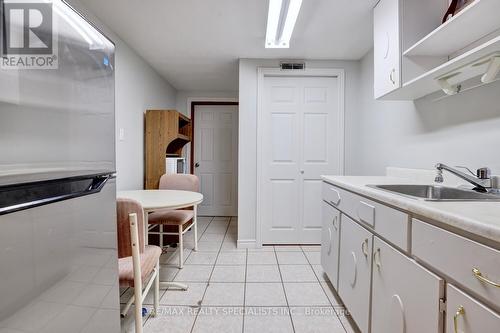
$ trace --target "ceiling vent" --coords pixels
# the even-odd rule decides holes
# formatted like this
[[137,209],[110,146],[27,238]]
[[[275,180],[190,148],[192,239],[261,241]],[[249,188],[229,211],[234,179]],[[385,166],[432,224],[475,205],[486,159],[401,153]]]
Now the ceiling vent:
[[305,62],[281,62],[280,65],[280,69],[283,70],[304,70],[305,68]]

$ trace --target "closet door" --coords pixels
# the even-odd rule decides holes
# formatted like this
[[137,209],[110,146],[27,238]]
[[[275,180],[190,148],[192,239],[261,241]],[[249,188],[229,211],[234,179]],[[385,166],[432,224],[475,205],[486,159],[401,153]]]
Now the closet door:
[[261,236],[264,244],[319,244],[321,240],[321,230],[322,174],[339,174],[341,170],[341,161],[339,157],[341,153],[341,119],[339,107],[338,78],[334,77],[265,77],[263,90],[261,116],[258,121],[261,135],[260,168],[260,190],[258,194],[260,209]]

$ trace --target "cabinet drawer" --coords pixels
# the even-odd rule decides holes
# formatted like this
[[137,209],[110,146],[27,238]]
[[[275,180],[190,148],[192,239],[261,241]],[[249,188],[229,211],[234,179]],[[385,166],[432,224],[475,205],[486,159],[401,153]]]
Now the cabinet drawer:
[[498,310],[500,306],[500,288],[491,284],[474,274],[473,269],[479,270],[484,278],[496,283],[500,283],[500,251],[491,248],[421,221],[414,219],[412,230],[412,253],[413,255],[442,273],[479,296],[492,305]]
[[380,235],[398,247],[406,251],[408,250],[408,237],[409,223],[407,214],[374,201],[325,182],[323,184],[323,199],[350,217],[371,227]]
[[327,203],[323,201],[322,214],[323,225],[322,230],[321,253],[321,263],[324,271],[336,290],[338,289],[338,267],[339,259],[340,227],[340,212]]
[[375,236],[374,240],[372,296],[372,333],[404,332],[409,333],[437,333],[441,331],[442,321],[439,307],[440,299],[444,293],[444,281],[440,278],[380,239]]
[[473,333],[477,332],[486,333],[497,333],[500,329],[500,315],[475,300],[451,284],[447,284],[447,291],[446,332],[451,333],[459,332],[468,333]]
[[372,243],[373,237],[371,233],[343,214],[341,216],[341,231],[338,292],[344,303],[362,332],[368,332],[369,326],[370,292]]

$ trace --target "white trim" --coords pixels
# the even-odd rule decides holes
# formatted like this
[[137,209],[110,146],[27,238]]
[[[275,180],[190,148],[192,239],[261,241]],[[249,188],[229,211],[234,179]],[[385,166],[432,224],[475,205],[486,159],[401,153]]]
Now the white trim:
[[237,248],[240,249],[254,249],[260,247],[257,245],[257,241],[254,239],[250,239],[248,240],[237,240]]
[[264,77],[281,77],[285,76],[296,77],[338,77],[339,115],[340,119],[338,132],[340,138],[339,160],[339,165],[340,175],[343,175],[345,171],[345,90],[345,70],[338,68],[314,68],[298,71],[284,71],[278,68],[258,67],[257,70],[257,151],[257,175],[256,184],[257,188],[256,209],[256,247],[262,247],[261,201],[260,192],[261,194],[262,181],[261,177],[262,171],[262,136],[260,122],[263,110],[262,102]]

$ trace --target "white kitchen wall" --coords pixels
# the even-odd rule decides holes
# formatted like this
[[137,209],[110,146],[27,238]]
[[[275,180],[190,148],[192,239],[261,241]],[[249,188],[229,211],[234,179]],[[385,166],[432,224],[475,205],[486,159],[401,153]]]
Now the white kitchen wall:
[[[115,33],[108,28],[91,12],[77,0],[69,0],[69,3],[83,14],[111,39],[116,44],[115,65],[115,92],[116,154],[117,186],[118,190],[143,188],[143,171],[144,157],[143,153],[144,123],[144,112],[148,109],[176,109],[176,90],[165,80]],[[119,140],[120,128],[124,133],[124,140]]]
[[[207,100],[211,100],[219,98],[224,99],[229,98],[233,99],[238,97],[238,90],[232,91],[191,91],[179,90],[176,95],[176,110],[190,117],[190,110],[187,105],[189,98],[207,98]],[[238,87],[235,87],[236,90]]]
[[[241,59],[239,65],[239,178],[238,185],[239,189],[238,218],[238,242],[242,245],[252,246],[256,239],[256,205],[257,193],[256,189],[257,181],[256,175],[257,171],[256,159],[257,154],[257,67],[265,67],[270,68],[279,66],[279,60],[251,59]],[[359,82],[359,61],[306,61],[306,68],[341,68],[345,70],[345,112],[346,154],[345,158],[347,171],[353,169],[351,153],[358,148],[352,145],[358,143],[351,137],[356,135],[356,125],[353,121],[358,110]]]
[[474,168],[485,166],[491,167],[495,173],[500,174],[500,81],[439,100],[443,93],[434,94],[416,101],[377,101],[373,99],[373,50],[361,60],[361,83],[359,96],[361,103],[359,110],[355,115],[356,131],[351,167],[347,169],[348,173],[358,175],[384,175],[386,166],[432,169],[436,162],[442,162],[451,165],[464,165]]

